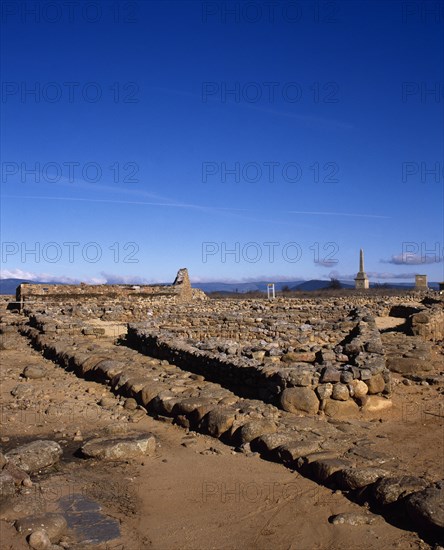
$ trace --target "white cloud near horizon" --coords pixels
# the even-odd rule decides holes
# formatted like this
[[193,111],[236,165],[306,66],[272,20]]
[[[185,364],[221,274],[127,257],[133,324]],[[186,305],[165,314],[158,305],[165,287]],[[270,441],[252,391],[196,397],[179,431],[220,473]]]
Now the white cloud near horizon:
[[428,265],[436,263],[440,263],[444,261],[444,257],[438,257],[431,254],[423,255],[409,253],[407,252],[398,255],[394,255],[389,259],[381,259],[380,262],[383,263],[397,265]]
[[[415,277],[415,273],[401,273],[379,272],[367,272],[366,273],[369,279],[378,280],[392,280],[390,279],[399,280],[413,280]],[[334,270],[329,273],[329,277],[342,280],[347,280],[353,281],[357,274],[342,274],[335,270]]]
[[[65,275],[52,275],[48,273],[39,273],[17,269],[6,270],[4,269],[0,271],[0,279],[20,279],[28,281],[50,283],[81,284],[79,283],[94,284],[168,284],[173,282],[171,281],[149,279],[136,275],[122,275],[103,272],[100,272],[98,276],[79,278],[69,277]],[[244,284],[262,282],[301,282],[308,280],[300,277],[276,274],[272,275],[260,275],[253,277],[244,277],[237,279],[226,277],[217,278],[211,277],[191,277],[191,284],[217,283],[226,284]],[[367,272],[368,277],[373,280],[413,280],[416,273]],[[353,281],[356,274],[343,274],[336,270],[332,270],[326,275],[321,276],[320,279],[326,279],[333,278],[346,281]]]

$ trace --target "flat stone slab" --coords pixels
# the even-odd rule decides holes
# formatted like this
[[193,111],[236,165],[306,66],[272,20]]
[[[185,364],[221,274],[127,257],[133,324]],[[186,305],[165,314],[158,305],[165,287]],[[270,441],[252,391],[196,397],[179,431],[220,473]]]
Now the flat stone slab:
[[124,436],[118,436],[111,438],[97,438],[89,441],[82,446],[81,451],[84,456],[88,458],[95,458],[101,460],[118,461],[153,455],[156,447],[156,441],[154,435],[149,432],[144,434],[136,434]]
[[64,511],[69,529],[73,531],[78,542],[84,545],[83,547],[87,548],[91,545],[95,545],[120,538],[120,530],[119,521],[106,515],[103,511],[99,503],[79,493],[75,493],[63,497],[59,500],[59,504]]

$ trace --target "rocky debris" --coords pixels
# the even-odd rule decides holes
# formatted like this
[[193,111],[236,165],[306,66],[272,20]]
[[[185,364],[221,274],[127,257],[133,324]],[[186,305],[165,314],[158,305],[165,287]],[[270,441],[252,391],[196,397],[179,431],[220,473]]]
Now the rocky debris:
[[95,458],[99,460],[112,461],[123,461],[137,458],[145,456],[152,456],[156,448],[156,442],[155,437],[150,433],[145,434],[137,434],[122,436],[118,436],[111,438],[98,438],[90,440],[81,447],[81,451],[84,456],[88,458]]
[[62,454],[62,450],[59,444],[56,442],[48,440],[41,440],[39,441],[35,441],[12,450],[5,454],[8,461],[9,461],[28,473],[36,473],[43,469],[53,465],[59,461]]
[[343,513],[331,516],[328,521],[334,525],[348,525],[353,526],[371,524],[375,522],[376,517],[368,513],[367,514],[359,513],[355,513]]

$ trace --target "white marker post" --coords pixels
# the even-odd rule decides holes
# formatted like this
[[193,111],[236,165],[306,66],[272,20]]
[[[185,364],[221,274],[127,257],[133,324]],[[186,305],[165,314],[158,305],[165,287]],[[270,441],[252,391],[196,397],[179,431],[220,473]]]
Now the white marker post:
[[269,300],[275,299],[275,284],[273,283],[268,283],[267,286],[267,296]]

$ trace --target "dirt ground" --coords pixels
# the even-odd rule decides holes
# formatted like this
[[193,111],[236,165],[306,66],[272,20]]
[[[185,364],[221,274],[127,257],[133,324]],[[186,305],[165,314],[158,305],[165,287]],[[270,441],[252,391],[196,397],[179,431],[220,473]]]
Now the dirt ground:
[[[416,533],[390,524],[381,516],[376,515],[372,525],[334,525],[328,522],[331,515],[347,512],[362,512],[363,507],[350,501],[339,491],[333,492],[278,464],[262,460],[256,453],[242,454],[214,439],[144,415],[134,422],[119,409],[108,410],[97,404],[102,397],[112,396],[106,386],[79,378],[47,360],[31,348],[26,338],[20,337],[17,349],[1,351],[1,446],[4,453],[21,443],[43,438],[58,441],[64,449],[63,460],[48,472],[32,477],[33,485],[14,501],[0,507],[1,549],[30,548],[13,526],[14,520],[28,513],[60,510],[61,496],[82,494],[100,504],[102,517],[117,520],[121,535],[106,542],[94,544],[82,540],[82,530],[68,536],[69,548],[98,548],[134,550],[149,548],[162,550],[233,549],[330,549],[431,548]],[[399,375],[392,409],[377,426],[375,434],[380,440],[380,449],[390,449],[403,463],[410,460],[418,476],[425,473],[432,479],[441,479],[444,463],[444,435],[442,403],[443,388],[433,386],[403,385]],[[125,463],[107,463],[79,458],[75,454],[82,442],[95,435],[148,430],[155,435],[158,443],[155,456]],[[49,374],[43,379],[25,381],[20,375],[28,364],[45,365]],[[17,386],[30,388],[18,397],[10,394]]]

